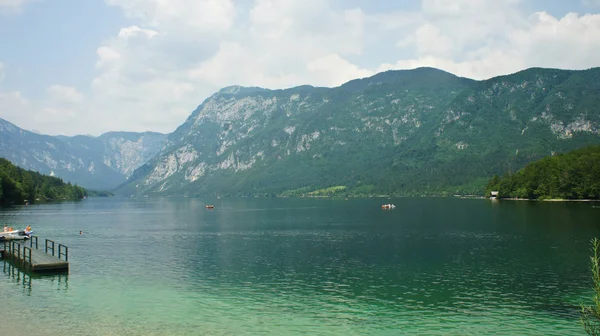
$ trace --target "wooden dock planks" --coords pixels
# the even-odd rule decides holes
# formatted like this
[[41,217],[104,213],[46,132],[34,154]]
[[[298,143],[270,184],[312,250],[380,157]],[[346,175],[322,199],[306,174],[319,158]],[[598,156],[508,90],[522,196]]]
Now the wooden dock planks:
[[69,266],[68,262],[46,253],[44,251],[33,249],[31,251],[31,267],[30,265],[32,271],[40,271],[53,270],[51,271],[60,270],[68,270]]

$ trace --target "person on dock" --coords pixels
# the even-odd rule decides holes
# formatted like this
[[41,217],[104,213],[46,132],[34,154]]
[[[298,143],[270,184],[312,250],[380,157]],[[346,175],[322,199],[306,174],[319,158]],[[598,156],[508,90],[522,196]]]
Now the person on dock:
[[8,232],[8,227],[5,223],[3,231],[6,232]]
[[32,230],[30,225],[28,225],[25,230],[26,235],[27,234],[30,234]]

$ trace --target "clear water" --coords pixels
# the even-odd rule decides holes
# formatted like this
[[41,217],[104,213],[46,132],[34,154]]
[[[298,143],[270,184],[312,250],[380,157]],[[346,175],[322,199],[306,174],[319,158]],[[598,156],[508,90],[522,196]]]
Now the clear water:
[[0,222],[22,227],[31,224],[36,234],[70,246],[71,269],[69,275],[38,277],[22,273],[5,263],[0,278],[2,335],[293,335],[302,334],[335,335],[583,335],[578,313],[580,303],[590,301],[589,239],[600,234],[600,209],[589,203],[496,202],[447,198],[405,198],[392,200],[398,207],[392,211],[382,211],[380,206],[386,199],[339,200],[315,199],[236,199],[206,200],[217,208],[207,211],[204,200],[167,198],[136,200],[113,198],[5,209],[0,212]]

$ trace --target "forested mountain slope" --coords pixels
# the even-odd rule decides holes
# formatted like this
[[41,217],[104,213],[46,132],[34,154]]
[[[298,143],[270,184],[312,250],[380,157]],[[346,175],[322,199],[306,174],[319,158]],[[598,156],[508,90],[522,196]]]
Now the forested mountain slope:
[[179,128],[169,136],[166,146],[157,156],[135,172],[130,182],[119,189],[124,192],[197,195],[214,194],[250,195],[254,194],[295,195],[335,186],[338,193],[353,195],[381,194],[399,195],[463,193],[482,193],[491,175],[517,171],[527,163],[557,152],[561,152],[600,142],[600,118],[597,107],[600,103],[600,69],[573,71],[546,69],[529,69],[515,74],[479,81],[461,78],[437,69],[421,68],[413,70],[384,72],[369,78],[352,81],[336,88],[319,88],[304,86],[283,90],[236,87],[224,88],[203,102]]

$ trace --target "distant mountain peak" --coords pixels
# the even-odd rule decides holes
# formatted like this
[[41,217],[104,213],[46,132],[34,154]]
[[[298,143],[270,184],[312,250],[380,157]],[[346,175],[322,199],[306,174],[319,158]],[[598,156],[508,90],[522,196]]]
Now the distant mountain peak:
[[62,135],[54,136],[39,134],[22,129],[12,123],[0,118],[0,156],[5,158],[24,169],[33,170],[43,174],[49,174],[91,189],[109,189],[123,183],[134,170],[145,163],[161,150],[166,140],[166,135],[153,132],[140,133],[126,132],[112,132],[106,133],[99,137],[88,135],[66,136]]
[[431,67],[420,67],[414,69],[390,70],[376,74],[372,76],[364,78],[352,80],[340,86],[341,89],[356,91],[360,91],[375,85],[389,84],[397,86],[403,86],[407,89],[432,89],[442,87],[450,87],[460,83],[467,84],[476,82],[475,80],[459,77],[446,71]]
[[236,85],[234,85],[232,86],[225,87],[218,91],[219,94],[229,94],[233,95],[244,94],[249,94],[259,92],[271,91],[267,89],[259,87],[247,87]]

